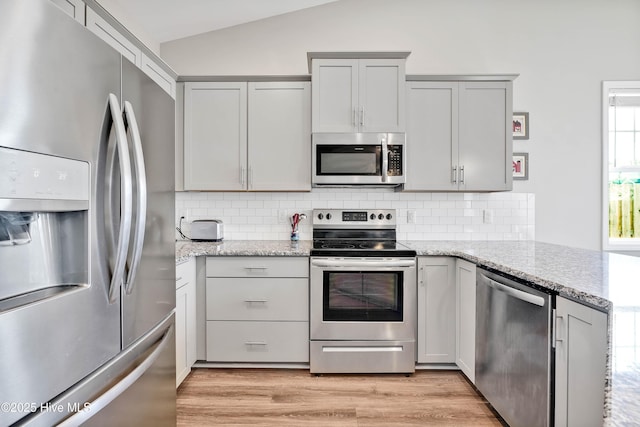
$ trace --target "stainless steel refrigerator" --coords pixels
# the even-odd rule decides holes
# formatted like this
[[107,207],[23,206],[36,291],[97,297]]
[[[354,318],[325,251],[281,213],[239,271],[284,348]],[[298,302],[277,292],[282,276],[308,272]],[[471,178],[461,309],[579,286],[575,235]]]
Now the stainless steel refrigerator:
[[174,100],[125,58],[46,0],[1,0],[0,13],[0,425],[91,425],[146,426],[175,425],[175,366],[174,321],[175,298],[174,193]]

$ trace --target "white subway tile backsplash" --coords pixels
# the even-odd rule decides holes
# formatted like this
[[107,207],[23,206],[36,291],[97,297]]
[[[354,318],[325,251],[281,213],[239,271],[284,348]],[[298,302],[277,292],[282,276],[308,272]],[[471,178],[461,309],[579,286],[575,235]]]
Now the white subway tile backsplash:
[[[225,225],[225,240],[288,240],[290,236],[289,216],[296,212],[310,216],[314,208],[359,209],[397,209],[398,240],[535,240],[535,195],[527,193],[407,193],[388,190],[344,189],[328,189],[315,189],[309,193],[176,192],[176,226],[181,216],[185,217],[182,223],[185,234],[189,235],[191,221],[206,218],[221,219]],[[299,227],[301,239],[312,239],[311,221],[307,218]],[[409,210],[415,213],[415,223],[409,224],[407,220]],[[492,211],[491,223],[485,223],[485,210]],[[287,215],[286,221],[279,220],[281,211]]]

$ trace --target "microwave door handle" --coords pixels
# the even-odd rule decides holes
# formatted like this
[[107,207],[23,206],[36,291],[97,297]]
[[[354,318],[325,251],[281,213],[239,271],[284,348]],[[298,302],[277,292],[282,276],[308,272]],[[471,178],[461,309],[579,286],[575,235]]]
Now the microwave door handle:
[[388,154],[389,156],[388,149],[387,140],[386,136],[383,136],[381,140],[382,150],[382,182],[387,182],[388,180]]
[[133,155],[133,164],[135,169],[136,185],[136,217],[132,251],[131,256],[131,261],[125,286],[125,290],[128,295],[132,292],[142,253],[146,223],[147,201],[147,187],[145,165],[140,134],[133,107],[129,101],[125,101],[124,106],[124,111],[129,127],[132,140],[131,150]]
[[[110,94],[108,103],[116,138],[113,150],[117,150],[120,172],[120,220],[117,243],[115,243],[115,237],[112,230],[113,247],[112,274],[109,290],[109,300],[112,304],[117,298],[117,292],[123,282],[125,270],[130,237],[132,212],[132,177],[130,160],[125,127],[118,100],[114,94]],[[113,188],[115,154],[112,150],[111,162],[107,158],[107,174],[108,180],[111,184],[108,195],[109,199],[113,198]],[[111,200],[109,200],[107,212],[111,214],[111,228],[114,224],[115,214],[112,208]]]

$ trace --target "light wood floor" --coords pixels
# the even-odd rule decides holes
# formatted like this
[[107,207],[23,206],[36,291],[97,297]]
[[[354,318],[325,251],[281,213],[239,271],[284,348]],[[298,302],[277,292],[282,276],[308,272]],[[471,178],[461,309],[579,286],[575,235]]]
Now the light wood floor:
[[245,426],[360,426],[423,426],[427,425],[462,426],[502,426],[485,402],[458,371],[417,371],[413,376],[395,375],[311,375],[308,370],[242,369],[194,369],[179,388],[177,402],[178,426],[218,426],[222,425]]

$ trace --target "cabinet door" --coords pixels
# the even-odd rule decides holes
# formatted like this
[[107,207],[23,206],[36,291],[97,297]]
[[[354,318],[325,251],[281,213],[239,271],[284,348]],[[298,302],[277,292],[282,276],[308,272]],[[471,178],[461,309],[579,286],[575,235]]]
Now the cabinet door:
[[305,278],[206,278],[206,310],[207,320],[278,321],[309,321],[308,295],[309,287],[309,280]]
[[457,329],[456,362],[458,366],[471,382],[475,384],[475,336],[476,314],[476,268],[475,264],[459,259],[456,262],[456,307]]
[[264,322],[242,321],[207,321],[206,333],[207,361],[218,362],[247,362],[270,363],[309,363],[309,322]]
[[459,91],[459,171],[460,191],[481,191],[510,190],[512,186],[512,133],[511,129],[512,111],[512,82],[460,82]]
[[359,85],[358,102],[358,125],[360,132],[405,132],[404,118],[405,102],[405,60],[387,59],[360,59],[358,78]]
[[358,59],[315,59],[312,65],[312,132],[356,132],[358,128]]
[[176,81],[163,69],[150,58],[142,52],[141,57],[141,69],[160,86],[164,90],[175,99],[176,95]]
[[311,191],[311,129],[310,82],[268,82],[258,83],[250,82],[248,86],[248,189],[259,191]]
[[452,191],[457,190],[458,135],[458,82],[408,82],[406,86],[408,111],[407,112],[407,179],[404,189],[418,191]]
[[90,30],[134,64],[140,68],[142,63],[142,53],[140,49],[95,12],[90,8],[86,8],[86,27]]
[[196,292],[196,283],[195,280],[186,285],[187,300],[186,333],[186,357],[187,365],[190,369],[197,360],[197,322],[196,303],[197,299]]
[[456,272],[455,259],[446,257],[420,257],[418,261],[419,274],[418,293],[418,363],[455,363],[456,357],[456,324],[455,309],[456,283],[455,276]]
[[217,190],[224,191],[245,190],[247,186],[246,178],[247,150],[247,102],[245,82],[200,82],[198,83],[185,83],[184,152],[184,190]]
[[85,25],[85,3],[81,0],[52,0],[52,2],[62,9],[66,13],[77,21],[83,25]]
[[189,374],[191,365],[188,362],[187,351],[188,297],[185,285],[176,291],[176,308],[175,312],[176,316],[175,324],[176,364],[176,386],[179,386],[186,376]]
[[580,427],[601,426],[603,422],[607,350],[607,315],[591,308],[557,296],[556,303],[556,341],[555,426],[561,427],[570,426]]
[[280,256],[276,257],[260,256],[226,256],[218,257],[216,256],[206,257],[206,277],[273,278],[292,277],[309,278],[309,257],[296,257]]
[[176,320],[175,326],[176,330],[176,377],[177,385],[179,385],[189,373],[196,360],[196,331],[197,327],[196,318],[196,261],[194,257],[187,261],[176,266]]

